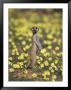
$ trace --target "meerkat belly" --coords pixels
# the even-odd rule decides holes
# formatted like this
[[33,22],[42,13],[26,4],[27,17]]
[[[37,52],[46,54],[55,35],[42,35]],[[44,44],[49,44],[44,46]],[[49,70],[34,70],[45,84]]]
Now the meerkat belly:
[[37,47],[34,41],[32,44],[31,56],[32,61],[33,60],[36,59],[36,55]]

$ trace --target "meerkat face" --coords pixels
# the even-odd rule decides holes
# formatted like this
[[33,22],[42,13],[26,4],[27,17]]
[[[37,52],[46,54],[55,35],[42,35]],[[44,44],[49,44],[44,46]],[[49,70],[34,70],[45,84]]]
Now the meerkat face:
[[32,27],[32,30],[33,34],[37,33],[39,29],[40,28],[34,27]]

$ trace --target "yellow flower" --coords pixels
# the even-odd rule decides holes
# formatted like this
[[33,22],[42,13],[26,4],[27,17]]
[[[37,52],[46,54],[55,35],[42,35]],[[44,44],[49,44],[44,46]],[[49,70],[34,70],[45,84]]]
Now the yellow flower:
[[20,40],[21,40],[24,38],[22,37],[17,38]]
[[9,34],[12,35],[12,31],[10,31]]
[[51,66],[54,67],[55,67],[54,63],[51,63]]
[[19,49],[15,48],[15,51],[18,52],[18,50]]
[[49,44],[53,43],[51,41],[47,41],[48,45]]
[[49,39],[53,39],[53,36],[50,34],[48,34],[47,37]]
[[14,47],[15,43],[14,42],[11,43]]
[[49,70],[52,70],[52,67],[49,67]]
[[40,64],[40,67],[43,68],[44,66],[44,64]]
[[44,55],[46,58],[48,54],[46,53],[44,53]]
[[61,39],[59,39],[58,42],[59,46],[61,43]]
[[27,63],[27,60],[25,60],[24,63]]
[[8,64],[12,66],[14,64],[12,62],[8,61]]
[[19,55],[19,52],[16,52],[16,55]]
[[58,62],[58,60],[55,60],[54,63],[57,64]]
[[64,69],[60,68],[61,71],[64,71],[62,70]]
[[31,41],[30,37],[28,40],[29,41]]
[[53,54],[56,55],[56,53],[53,49]]
[[40,51],[42,54],[46,52],[46,49],[43,49]]
[[40,64],[41,63],[40,60],[37,60],[37,63]]
[[42,62],[43,60],[43,58],[41,57],[39,57]]
[[26,73],[27,75],[28,72],[25,68],[24,73]]
[[15,49],[12,49],[12,53],[16,52],[15,51]]
[[28,53],[24,53],[24,57],[28,57]]
[[12,55],[15,55],[15,52],[12,52]]
[[20,68],[23,68],[23,66],[20,66]]
[[54,70],[52,68],[51,72],[54,73]]
[[57,40],[56,38],[54,39],[53,40],[54,43],[58,41]]
[[56,47],[55,50],[59,50],[59,47]]
[[24,55],[22,54],[17,58],[20,59],[24,59]]
[[50,79],[46,76],[45,75],[43,79],[45,80],[49,80]]
[[26,42],[24,41],[22,41],[22,45],[26,45]]
[[32,75],[33,78],[37,77],[37,75],[38,74],[34,73]]
[[48,49],[52,49],[52,46],[50,45],[49,44]]
[[17,64],[13,64],[13,68],[19,68],[21,67]]
[[48,61],[45,61],[44,64],[46,66],[50,65],[49,64]]
[[16,45],[13,45],[13,48],[16,48]]
[[45,75],[43,79],[46,80],[47,78]]
[[47,44],[47,41],[45,39],[43,43],[46,44]]
[[55,54],[58,56],[60,56],[60,53]]
[[9,42],[12,42],[12,39],[10,37]]
[[49,57],[48,60],[51,61],[52,61],[52,57]]
[[23,62],[18,62],[19,65],[23,65]]
[[46,78],[46,80],[49,80],[49,78]]
[[29,31],[28,34],[31,38],[32,34],[31,31],[30,33]]
[[52,54],[48,53],[47,52],[47,56],[50,56]]
[[64,52],[60,52],[60,57],[63,53]]
[[44,71],[42,75],[44,76],[48,75],[49,77],[50,73],[48,69],[47,71]]
[[26,49],[27,48],[23,47],[23,50],[26,51]]
[[55,65],[55,69],[57,72],[58,69]]
[[56,80],[55,79],[58,77],[56,75],[52,75],[52,79]]
[[39,56],[36,56],[36,59],[39,59]]
[[9,57],[9,60],[12,60],[12,57]]
[[12,51],[12,53],[18,52],[17,48],[14,48]]
[[55,34],[55,30],[54,29],[51,33],[52,35]]
[[15,69],[11,68],[10,67],[9,72],[14,72],[14,70]]

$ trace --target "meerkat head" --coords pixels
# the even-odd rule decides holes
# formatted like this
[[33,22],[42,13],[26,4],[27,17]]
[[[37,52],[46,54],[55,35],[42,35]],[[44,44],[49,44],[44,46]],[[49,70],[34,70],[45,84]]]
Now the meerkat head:
[[35,26],[31,28],[33,29],[32,30],[33,34],[37,33],[39,29],[39,28]]

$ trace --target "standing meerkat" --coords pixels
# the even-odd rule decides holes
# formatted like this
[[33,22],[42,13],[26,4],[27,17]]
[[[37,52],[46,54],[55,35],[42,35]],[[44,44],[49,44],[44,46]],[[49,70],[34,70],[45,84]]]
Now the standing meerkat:
[[36,58],[38,50],[41,50],[42,47],[41,46],[37,33],[39,29],[36,27],[32,27],[32,29],[31,29],[33,34],[32,39],[32,44],[30,56],[30,67],[33,67],[34,66],[36,62]]

